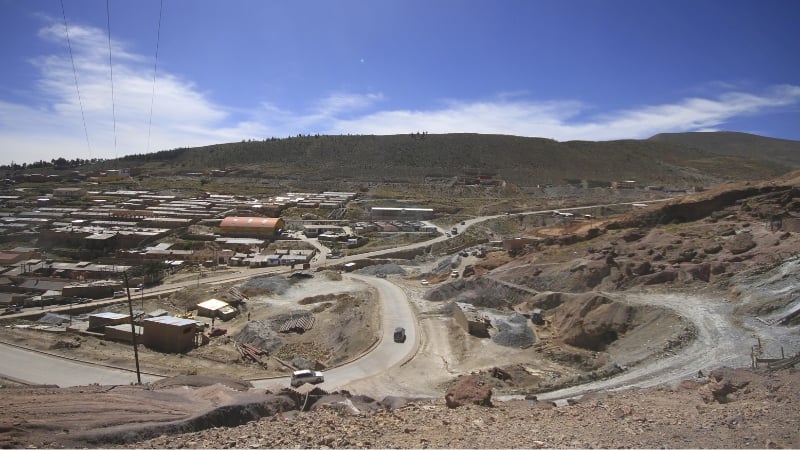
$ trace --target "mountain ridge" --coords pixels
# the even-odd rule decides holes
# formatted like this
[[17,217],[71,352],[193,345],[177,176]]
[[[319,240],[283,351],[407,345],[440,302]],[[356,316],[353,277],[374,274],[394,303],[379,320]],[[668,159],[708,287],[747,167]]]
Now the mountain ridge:
[[707,185],[727,181],[770,178],[800,167],[800,142],[725,132],[706,134],[662,134],[643,140],[585,141],[564,141],[503,135],[465,134],[353,135],[300,135],[295,137],[210,145],[201,147],[176,149],[141,155],[131,155],[103,164],[108,167],[121,163],[142,166],[155,173],[202,171],[217,169],[235,172],[245,176],[272,178],[307,179],[313,181],[337,180],[424,183],[429,178],[451,178],[478,174],[492,175],[517,185],[561,184],[582,180],[596,181],[601,184],[623,179],[639,179],[650,184],[681,185]]

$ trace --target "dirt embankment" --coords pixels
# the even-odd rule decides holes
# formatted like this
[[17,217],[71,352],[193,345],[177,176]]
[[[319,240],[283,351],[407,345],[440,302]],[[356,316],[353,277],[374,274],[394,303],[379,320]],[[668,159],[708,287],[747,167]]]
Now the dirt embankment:
[[[800,399],[795,370],[761,373],[740,369],[714,370],[709,376],[663,388],[594,394],[558,407],[547,401],[530,400],[503,402],[492,401],[493,407],[469,405],[448,409],[443,398],[411,401],[400,398],[386,398],[381,401],[346,394],[318,397],[308,413],[297,412],[302,399],[289,391],[272,394],[256,390],[236,390],[237,384],[216,380],[172,382],[150,387],[98,386],[67,389],[30,388],[6,389],[0,399],[3,415],[0,424],[0,447],[51,447],[226,448],[324,447],[335,448],[417,448],[424,447],[515,448],[660,447],[795,448],[800,446],[797,403]],[[193,387],[180,387],[183,382]]]

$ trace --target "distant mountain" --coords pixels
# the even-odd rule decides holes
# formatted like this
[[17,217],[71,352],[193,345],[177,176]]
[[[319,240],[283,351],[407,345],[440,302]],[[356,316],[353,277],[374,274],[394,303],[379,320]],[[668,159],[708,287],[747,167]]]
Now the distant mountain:
[[800,142],[784,141],[739,133],[687,133],[658,135],[646,140],[625,140],[596,142],[582,141],[558,142],[554,140],[501,135],[466,134],[350,135],[309,136],[241,142],[180,149],[126,157],[119,161],[109,161],[108,165],[140,167],[154,175],[223,169],[240,176],[261,179],[316,182],[384,182],[425,183],[434,180],[440,181],[462,176],[491,175],[520,186],[572,183],[582,180],[603,184],[614,180],[633,179],[643,183],[676,186],[697,185],[706,186],[723,181],[771,178],[800,166]]

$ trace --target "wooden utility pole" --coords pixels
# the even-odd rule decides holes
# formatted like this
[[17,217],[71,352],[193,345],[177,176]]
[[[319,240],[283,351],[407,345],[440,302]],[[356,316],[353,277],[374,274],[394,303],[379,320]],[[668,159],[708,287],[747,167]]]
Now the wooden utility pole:
[[138,354],[137,339],[135,324],[132,306],[132,300],[131,298],[127,272],[123,272],[124,277],[125,285],[127,296],[128,301],[129,311],[131,321],[132,343],[134,352],[136,372],[137,376],[137,384],[142,385]]

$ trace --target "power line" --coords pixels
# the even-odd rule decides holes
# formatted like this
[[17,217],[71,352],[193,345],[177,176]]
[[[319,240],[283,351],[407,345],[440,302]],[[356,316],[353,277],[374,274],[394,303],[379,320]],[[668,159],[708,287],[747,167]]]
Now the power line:
[[155,90],[157,70],[157,65],[159,49],[160,37],[160,32],[162,15],[163,9],[163,0],[160,0],[160,7],[158,25],[156,48],[154,64],[154,70],[152,90],[151,99],[151,105],[150,110],[148,130],[147,149],[146,153],[149,153],[150,149],[150,144],[152,124],[153,109]]
[[90,160],[92,156],[92,152],[88,132],[82,100],[79,87],[76,68],[69,35],[63,0],[60,1],[66,36],[72,65],[75,84],[80,107],[83,124]]
[[110,74],[111,88],[112,110],[113,131],[114,135],[114,144],[115,158],[118,158],[117,145],[116,123],[115,112],[114,90],[112,57],[111,38],[110,13],[109,0],[106,0],[107,20],[108,37],[109,59]]

